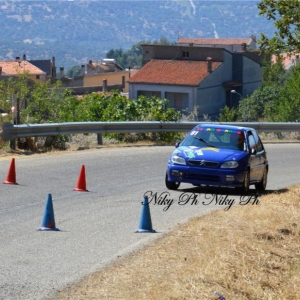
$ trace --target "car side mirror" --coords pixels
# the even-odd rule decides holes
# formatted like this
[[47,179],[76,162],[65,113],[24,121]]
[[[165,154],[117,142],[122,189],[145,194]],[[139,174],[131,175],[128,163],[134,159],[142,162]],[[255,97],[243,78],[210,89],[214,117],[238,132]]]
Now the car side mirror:
[[181,142],[176,142],[175,147],[176,148],[178,148],[179,147]]
[[250,150],[251,155],[256,155],[257,151],[255,148],[251,148],[251,152]]

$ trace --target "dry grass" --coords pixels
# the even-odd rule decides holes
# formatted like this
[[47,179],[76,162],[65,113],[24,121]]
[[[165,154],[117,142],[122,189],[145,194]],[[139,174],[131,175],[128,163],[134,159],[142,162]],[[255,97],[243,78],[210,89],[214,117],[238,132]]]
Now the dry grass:
[[131,254],[109,266],[100,272],[86,278],[78,284],[59,293],[56,299],[111,299],[115,300],[150,299],[167,299],[171,300],[188,299],[214,299],[214,291],[218,291],[228,299],[299,299],[300,273],[300,186],[294,186],[284,191],[259,197],[259,205],[236,206],[227,211],[220,210],[199,218],[195,218],[177,228],[144,249]]

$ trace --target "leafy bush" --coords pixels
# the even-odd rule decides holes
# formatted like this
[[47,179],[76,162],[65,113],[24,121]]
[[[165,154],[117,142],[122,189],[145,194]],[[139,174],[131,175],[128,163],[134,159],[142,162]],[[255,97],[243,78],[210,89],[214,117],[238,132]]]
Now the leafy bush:
[[[86,122],[90,121],[107,122],[146,121],[160,121],[164,122],[180,120],[180,113],[172,108],[168,108],[168,101],[165,99],[161,99],[153,97],[149,98],[142,96],[136,100],[129,100],[117,91],[105,94],[92,93],[79,98],[73,95],[71,89],[62,89],[59,81],[52,85],[49,81],[44,83],[38,82],[33,84],[30,88],[26,90],[26,108],[21,110],[20,118],[22,123],[39,123]],[[161,132],[157,133],[117,134],[105,134],[105,138],[110,138],[119,141],[130,142],[144,140],[148,140],[166,143],[174,141],[180,137],[180,133],[170,133]],[[62,136],[52,144],[52,147],[65,149],[66,136]],[[18,144],[21,148],[26,148],[28,143],[21,140]],[[2,99],[9,97],[5,94]],[[25,97],[25,92],[22,96]]]
[[[96,93],[89,95],[83,97],[74,111],[75,121],[93,121],[110,122],[139,121],[180,121],[180,112],[179,112],[172,108],[167,108],[168,102],[167,100],[153,97],[149,98],[142,96],[135,100],[129,100],[124,96],[120,95],[119,92],[114,91],[110,95],[96,94]],[[136,141],[148,139],[163,142],[171,142],[178,138],[179,133],[168,133],[163,132],[159,133],[139,133],[134,135],[134,140],[132,134],[105,134],[105,137],[109,137],[121,141],[127,142],[132,140]]]

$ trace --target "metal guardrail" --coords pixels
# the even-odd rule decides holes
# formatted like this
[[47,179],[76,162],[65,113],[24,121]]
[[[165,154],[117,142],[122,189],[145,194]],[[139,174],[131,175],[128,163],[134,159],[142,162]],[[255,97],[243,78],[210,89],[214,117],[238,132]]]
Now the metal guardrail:
[[7,141],[16,138],[25,137],[48,136],[54,136],[62,134],[94,133],[102,134],[105,133],[125,133],[144,132],[142,133],[151,132],[186,132],[192,129],[195,125],[203,123],[232,125],[244,127],[250,127],[262,132],[300,132],[300,123],[268,122],[170,122],[150,121],[146,122],[138,121],[135,122],[131,121],[126,122],[81,122],[59,123],[32,124],[14,125],[6,122],[3,126],[2,140]]

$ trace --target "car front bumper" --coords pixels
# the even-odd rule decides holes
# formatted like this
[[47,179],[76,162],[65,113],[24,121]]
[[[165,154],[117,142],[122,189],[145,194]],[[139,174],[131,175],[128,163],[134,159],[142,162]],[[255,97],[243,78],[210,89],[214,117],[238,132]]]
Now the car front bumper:
[[168,181],[189,183],[195,185],[206,185],[222,187],[241,187],[243,184],[245,174],[245,170],[235,169],[213,169],[197,167],[194,167],[179,165],[168,164],[167,172],[168,176]]

